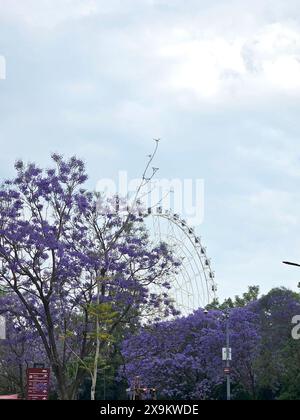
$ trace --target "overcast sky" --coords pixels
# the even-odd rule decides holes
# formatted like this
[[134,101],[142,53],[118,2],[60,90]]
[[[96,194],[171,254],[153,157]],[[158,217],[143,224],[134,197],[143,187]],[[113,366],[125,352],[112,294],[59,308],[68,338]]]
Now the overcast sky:
[[300,92],[300,15],[299,0],[218,0],[0,0],[0,53],[6,60],[7,80],[0,80],[0,179],[12,176],[14,159],[35,160],[46,166],[52,151],[81,156],[87,164],[92,188],[101,177],[116,177],[119,170],[128,170],[132,178],[139,175],[147,154],[152,150],[152,137],[162,137],[157,163],[162,177],[201,178],[205,179],[205,220],[198,230],[207,246],[215,271],[221,297],[241,293],[251,284],[260,284],[263,293],[275,286],[284,285],[295,288],[300,278],[300,271],[280,265],[283,259],[300,260],[300,121],[299,114]]

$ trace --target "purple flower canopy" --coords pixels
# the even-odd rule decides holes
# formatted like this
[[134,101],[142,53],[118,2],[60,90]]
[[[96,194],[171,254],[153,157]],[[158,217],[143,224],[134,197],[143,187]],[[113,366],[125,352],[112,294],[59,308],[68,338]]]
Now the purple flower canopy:
[[[129,336],[122,344],[122,354],[124,358],[124,365],[119,372],[120,378],[124,378],[131,384],[136,376],[140,377],[143,385],[157,388],[160,396],[164,398],[177,399],[212,399],[220,397],[218,389],[225,382],[224,367],[222,360],[222,347],[226,347],[225,324],[222,310],[210,310],[207,314],[202,310],[198,310],[189,316],[176,319],[172,321],[158,323],[144,328],[136,336]],[[270,373],[265,371],[262,365],[267,357],[277,377],[281,374],[284,364],[282,357],[282,350],[291,340],[291,320],[294,315],[300,312],[299,296],[284,289],[275,289],[262,298],[243,307],[231,308],[229,314],[230,345],[232,349],[232,359],[231,376],[233,384],[238,390],[243,389],[255,398],[259,380],[266,384],[266,379]],[[278,382],[268,384],[275,393],[278,389]]]
[[[114,329],[121,323],[126,327],[138,323],[141,316],[153,317],[155,312],[165,316],[176,312],[171,301],[165,300],[164,293],[169,287],[169,278],[176,270],[177,262],[166,244],[154,247],[151,243],[141,217],[133,212],[125,216],[112,208],[116,198],[105,199],[87,191],[82,186],[87,178],[83,162],[75,157],[67,160],[54,153],[52,157],[55,167],[44,170],[33,164],[27,165],[19,160],[15,166],[17,173],[15,179],[4,182],[0,188],[0,287],[4,292],[1,301],[1,310],[7,314],[9,325],[9,340],[25,342],[27,335],[38,343],[31,348],[42,348],[42,358],[48,359],[57,381],[61,396],[65,397],[69,391],[68,364],[75,363],[78,353],[82,361],[93,352],[93,335],[94,321],[89,309],[96,301],[96,297],[100,292],[99,303],[111,304],[111,310],[117,313]],[[34,361],[34,354],[29,357],[26,350],[21,356],[22,360]],[[22,325],[22,334],[17,337],[16,330]],[[155,293],[151,285],[156,285]]]
[[[224,377],[221,350],[225,345],[225,326],[221,311],[211,311],[207,314],[202,310],[198,310],[190,316],[176,319],[172,321],[158,323],[142,330],[138,336],[130,337],[123,342],[122,353],[125,360],[125,369],[120,371],[131,382],[137,374],[147,386],[157,387],[161,395],[167,398],[180,399],[200,399],[208,397],[214,387],[223,382]],[[258,349],[259,337],[257,330],[257,317],[252,311],[237,308],[232,310],[230,318],[230,330],[236,332],[231,334],[232,344],[236,362],[234,366],[237,370],[246,357],[250,363],[254,358]]]

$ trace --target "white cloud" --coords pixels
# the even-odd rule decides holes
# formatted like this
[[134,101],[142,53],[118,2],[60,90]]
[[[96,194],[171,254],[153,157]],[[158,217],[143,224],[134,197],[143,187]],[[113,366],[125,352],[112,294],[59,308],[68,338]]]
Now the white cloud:
[[47,27],[51,28],[67,19],[74,19],[89,16],[97,11],[97,0],[0,0],[0,17],[15,21],[23,22],[27,25],[42,27]]
[[290,143],[286,138],[284,133],[281,141],[275,141],[269,145],[267,139],[265,143],[249,145],[239,144],[236,150],[237,156],[245,163],[251,163],[254,165],[262,167],[267,171],[273,175],[277,175],[287,177],[292,177],[298,179],[300,178],[300,172],[299,159],[298,154],[295,152],[294,141],[293,139]]
[[271,189],[264,189],[247,197],[246,202],[250,209],[250,212],[257,217],[256,223],[262,225],[261,221],[266,226],[272,226],[272,232],[276,229],[288,231],[298,225],[299,211],[300,204],[296,194],[281,190]]
[[[184,94],[195,100],[225,103],[241,103],[280,93],[300,96],[300,28],[290,19],[286,19],[281,22],[270,22],[265,11],[270,5],[267,0],[249,5],[243,11],[237,2],[232,0],[225,5],[218,2],[200,3],[191,0],[187,2],[185,9],[180,2],[172,2],[164,0],[142,0],[138,1],[118,0],[107,1],[99,0],[0,0],[2,18],[17,20],[31,26],[53,28],[62,21],[96,16],[100,25],[94,30],[99,32],[99,44],[94,44],[95,58],[102,67],[100,47],[104,38],[111,49],[107,69],[111,76],[126,79],[128,70],[130,74],[141,75],[149,92],[171,94],[180,99]],[[118,24],[110,27],[102,24],[102,18],[106,13],[115,18]],[[126,57],[128,61],[123,66],[118,63]],[[128,22],[123,28],[122,22]]]
[[296,93],[299,93],[300,87],[300,64],[298,56],[290,56],[286,55],[284,56],[275,57],[272,61],[269,60],[263,63],[263,71],[265,79],[276,88],[284,91],[288,91]]
[[208,37],[205,30],[195,36],[195,28],[183,28],[160,34],[160,46],[158,54],[167,69],[165,78],[160,86],[174,93],[184,92],[201,100],[225,101],[229,102],[273,95],[277,93],[290,94],[299,96],[300,92],[300,28],[288,23],[264,24],[262,28],[256,28],[256,33],[251,33],[246,36],[237,33],[233,40],[231,34],[219,34],[217,30],[215,35],[211,33]]
[[221,38],[192,40],[175,43],[161,48],[160,53],[163,58],[171,59],[169,79],[165,81],[168,88],[178,90],[186,90],[199,96],[205,98],[217,96],[224,87],[224,83],[228,83],[230,76],[236,77],[245,73],[245,67],[240,52],[240,48],[237,43],[231,43]]

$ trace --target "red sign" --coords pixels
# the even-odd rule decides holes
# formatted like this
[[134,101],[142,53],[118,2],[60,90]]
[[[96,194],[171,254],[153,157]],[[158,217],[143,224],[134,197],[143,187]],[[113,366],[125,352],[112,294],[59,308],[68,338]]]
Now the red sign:
[[232,372],[231,371],[229,367],[225,367],[224,369],[224,373],[227,375],[228,375]]
[[18,400],[19,398],[20,397],[16,394],[12,395],[0,395],[0,400]]
[[27,400],[48,400],[49,389],[50,373],[50,369],[36,368],[27,369]]

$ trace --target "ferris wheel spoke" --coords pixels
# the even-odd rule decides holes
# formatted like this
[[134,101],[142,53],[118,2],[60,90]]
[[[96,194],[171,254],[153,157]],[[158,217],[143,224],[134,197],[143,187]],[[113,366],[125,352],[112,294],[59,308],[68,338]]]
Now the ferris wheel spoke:
[[170,294],[180,309],[183,308],[187,314],[200,307],[205,307],[211,300],[214,296],[216,287],[210,261],[207,256],[205,247],[202,244],[201,238],[196,236],[193,228],[189,227],[186,222],[176,215],[169,211],[164,212],[159,206],[157,213],[151,211],[152,223],[153,244],[165,242],[177,260],[181,262],[181,266],[177,268],[177,273],[172,276]]
[[[182,274],[186,272],[189,276],[189,278],[188,285],[191,290],[190,292],[187,292],[189,296],[192,296],[194,303],[196,299],[198,304],[203,304],[203,300],[202,299],[201,303],[199,298],[201,295],[199,294],[198,281],[194,281],[192,280],[191,275],[192,274],[194,279],[200,278],[199,279],[202,285],[202,293],[204,293],[204,291],[203,282],[201,277],[201,273],[196,271],[198,269],[192,265],[194,261],[191,257],[191,253],[189,249],[188,248],[184,249],[185,245],[181,244],[184,246],[180,248],[180,250],[177,249],[175,253],[176,257],[180,259],[185,258],[181,267],[181,272]],[[189,266],[192,272],[193,273],[189,273],[187,265],[186,262],[188,262],[188,266]],[[196,284],[197,292],[196,294],[193,285]],[[168,238],[173,238],[173,236],[169,235]],[[182,254],[186,255],[185,256],[184,258]],[[177,284],[179,284],[178,280],[177,279]],[[182,286],[181,283],[179,286],[183,287]],[[189,256],[186,254],[190,254]],[[198,299],[195,298],[198,297]],[[180,253],[179,255],[177,254]]]
[[[196,289],[197,293],[198,296],[204,296],[205,294],[205,290],[202,277],[201,272],[198,267],[198,266],[195,261],[195,258],[192,253],[190,249],[185,245],[186,250],[190,253],[191,258],[189,260],[190,265],[192,268],[195,278],[198,277],[199,277],[201,285],[202,293],[202,295],[200,293],[198,281],[195,282]],[[192,260],[196,267],[196,270],[195,268],[191,261],[192,258]],[[174,233],[175,235],[175,232]],[[202,302],[203,304],[203,301]]]

